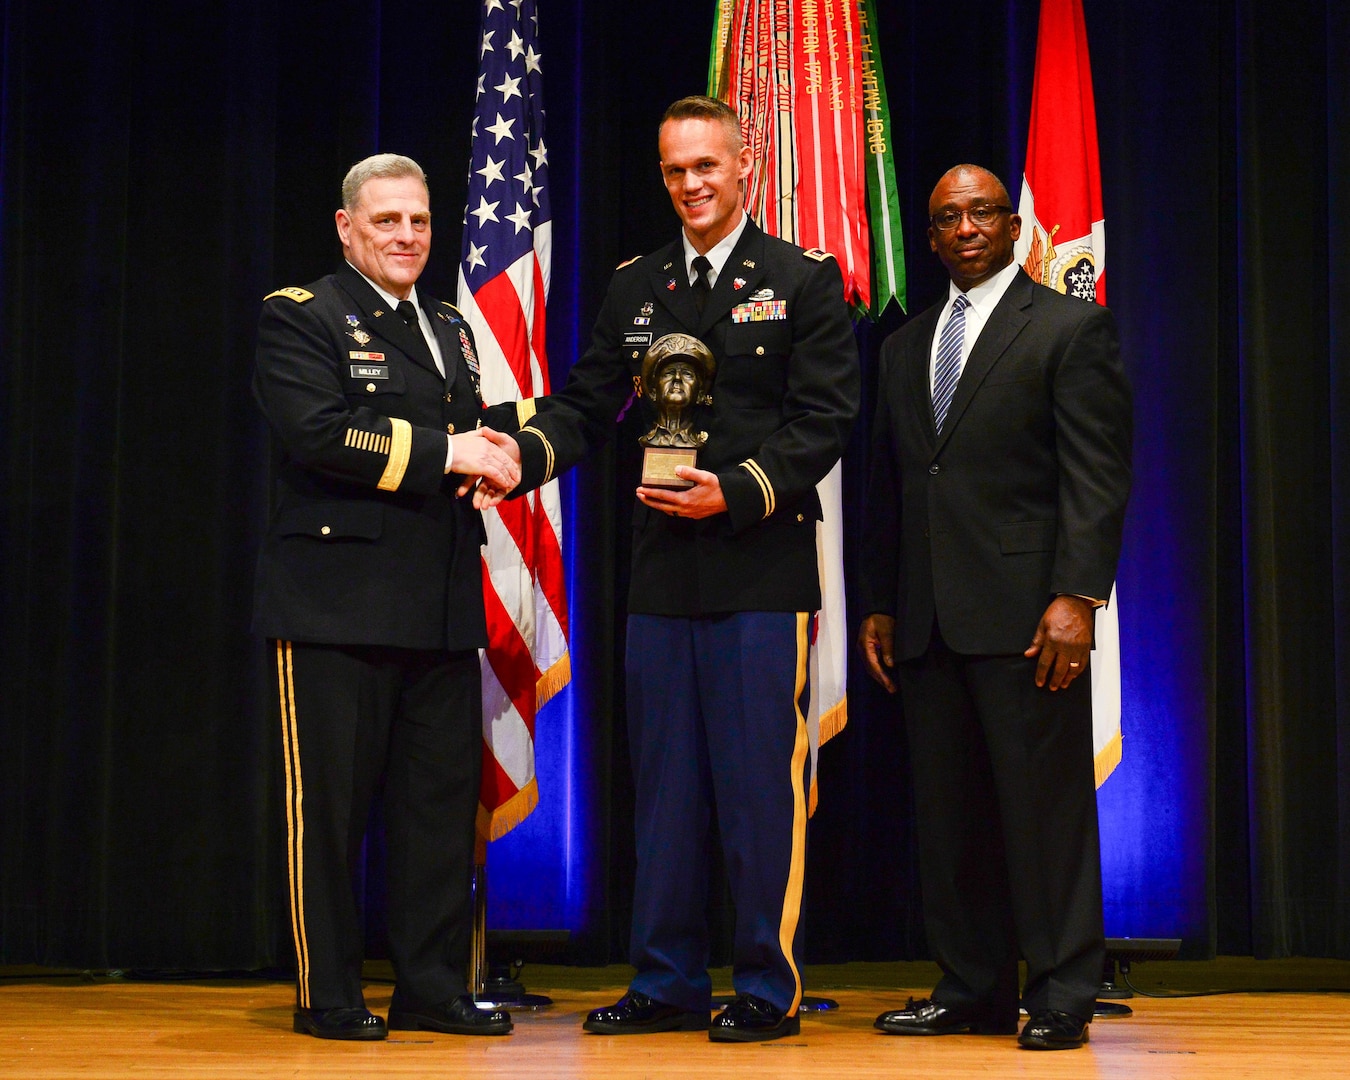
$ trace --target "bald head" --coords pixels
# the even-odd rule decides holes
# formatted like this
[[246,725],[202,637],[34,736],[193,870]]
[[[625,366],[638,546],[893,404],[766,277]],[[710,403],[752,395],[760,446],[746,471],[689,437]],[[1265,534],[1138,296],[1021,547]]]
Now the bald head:
[[967,177],[971,180],[990,184],[997,193],[998,200],[1001,204],[1011,206],[1010,196],[1003,182],[989,170],[981,166],[970,164],[958,164],[946,171],[939,180],[930,198],[929,211],[931,215],[941,208],[940,202],[935,205],[939,190],[945,184]]

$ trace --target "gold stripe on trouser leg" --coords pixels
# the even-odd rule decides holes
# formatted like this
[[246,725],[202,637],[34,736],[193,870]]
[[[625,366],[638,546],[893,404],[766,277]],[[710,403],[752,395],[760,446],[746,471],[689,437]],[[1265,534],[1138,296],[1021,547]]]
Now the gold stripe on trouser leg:
[[292,646],[290,642],[277,642],[277,659],[286,787],[287,855],[292,925],[297,957],[299,998],[300,1007],[309,1009],[309,961],[304,916],[303,853],[303,789],[295,711]]
[[803,775],[809,748],[806,720],[801,711],[801,698],[806,686],[809,649],[808,641],[809,613],[799,612],[797,616],[797,660],[793,704],[796,721],[796,735],[791,767],[791,782],[793,794],[793,811],[791,861],[780,926],[780,947],[793,973],[795,987],[793,1000],[787,1011],[789,1015],[798,1010],[802,995],[801,977],[793,951],[793,944],[800,919],[805,865],[807,810]]

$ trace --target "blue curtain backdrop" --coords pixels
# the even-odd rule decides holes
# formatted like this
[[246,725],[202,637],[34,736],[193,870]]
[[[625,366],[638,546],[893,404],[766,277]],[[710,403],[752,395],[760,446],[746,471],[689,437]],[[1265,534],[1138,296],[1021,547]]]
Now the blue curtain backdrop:
[[[429,170],[437,225],[426,290],[453,297],[477,56],[477,5],[466,0],[213,5],[5,0],[0,28],[0,772],[0,963],[202,970],[270,968],[288,963],[276,738],[262,723],[262,645],[248,634],[252,566],[265,509],[267,440],[247,388],[260,297],[319,276],[339,257],[331,223],[339,179],[352,160],[388,148],[413,155]],[[1136,479],[1119,582],[1124,673],[1124,762],[1101,791],[1108,934],[1181,937],[1187,954],[1350,956],[1350,652],[1347,243],[1350,16],[1331,0],[1226,0],[1197,10],[1156,0],[1085,0],[1101,141],[1111,296],[1136,394]],[[624,959],[633,865],[621,653],[633,439],[627,431],[565,480],[575,681],[538,722],[541,808],[490,853],[491,926],[571,931],[568,957],[588,962]],[[556,228],[548,341],[555,380],[584,346],[613,265],[665,242],[677,227],[655,167],[655,124],[668,101],[703,88],[713,5],[539,0]],[[928,190],[949,164],[975,160],[1019,186],[1035,47],[1036,4],[977,0],[959,8],[899,0],[878,13],[896,132],[913,313],[944,288],[923,232]],[[896,708],[853,667],[849,728],[824,750],[807,886],[808,960],[886,959],[924,955],[903,736]],[[862,328],[864,412],[845,459],[845,513],[857,536],[878,346],[902,315]],[[366,879],[372,951],[380,950],[380,850],[374,841]],[[723,931],[731,917],[723,900],[709,914]]]

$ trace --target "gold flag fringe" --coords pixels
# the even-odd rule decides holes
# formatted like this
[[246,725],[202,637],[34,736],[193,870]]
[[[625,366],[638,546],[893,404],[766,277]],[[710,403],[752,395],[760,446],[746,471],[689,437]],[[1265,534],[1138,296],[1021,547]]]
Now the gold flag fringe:
[[550,668],[539,676],[536,685],[536,710],[541,709],[553,696],[564,688],[571,679],[570,651],[565,653]]
[[536,779],[532,777],[526,786],[518,791],[513,797],[492,812],[479,804],[476,826],[479,835],[490,840],[497,840],[521,822],[536,808],[538,801],[538,789]]
[[1119,727],[1110,740],[1094,758],[1095,784],[1098,789],[1111,774],[1121,761],[1123,749],[1121,732]]

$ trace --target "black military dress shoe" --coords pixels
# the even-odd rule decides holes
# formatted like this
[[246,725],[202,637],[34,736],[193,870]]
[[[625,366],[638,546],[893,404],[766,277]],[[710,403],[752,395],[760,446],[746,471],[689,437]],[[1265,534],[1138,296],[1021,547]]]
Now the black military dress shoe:
[[1039,1050],[1055,1050],[1079,1048],[1088,1041],[1088,1022],[1071,1014],[1053,1010],[1040,1010],[1032,1014],[1018,1038],[1019,1045],[1024,1048]]
[[749,994],[741,994],[717,1016],[712,1021],[709,1031],[710,1041],[737,1042],[749,1042],[766,1041],[800,1033],[800,1020],[798,1012],[789,1016],[768,1001]]
[[888,1034],[913,1035],[977,1034],[988,1035],[1010,1035],[1016,1033],[1016,1015],[1004,1022],[993,1020],[985,1007],[977,1005],[950,1005],[928,999],[910,999],[904,1008],[885,1012],[879,1015],[874,1022],[875,1027]]
[[709,1026],[709,1012],[689,1011],[657,1001],[637,991],[629,991],[616,1004],[591,1011],[582,1026],[586,1032],[612,1035],[647,1034],[670,1031],[693,1031],[706,1030]]
[[310,1009],[298,1008],[293,1015],[293,1032],[326,1039],[358,1041],[373,1041],[386,1039],[387,1033],[385,1021],[364,1008],[341,1007],[326,1009]]
[[396,987],[391,1002],[388,1017],[388,1025],[391,1030],[416,1030],[465,1035],[506,1035],[512,1031],[513,1023],[507,1011],[479,1009],[469,994],[461,995],[441,1004],[427,1006],[413,1005],[403,1000]]

